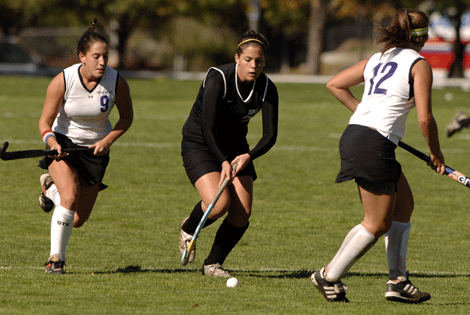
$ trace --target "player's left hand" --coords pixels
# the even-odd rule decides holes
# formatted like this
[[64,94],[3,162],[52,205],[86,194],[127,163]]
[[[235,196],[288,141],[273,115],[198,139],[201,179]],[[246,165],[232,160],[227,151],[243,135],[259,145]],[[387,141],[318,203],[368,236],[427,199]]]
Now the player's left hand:
[[443,155],[441,151],[438,152],[434,154],[432,153],[430,153],[429,158],[430,156],[430,160],[428,164],[436,173],[440,173],[441,175],[445,175],[445,164]]
[[231,164],[233,166],[236,162],[237,164],[237,165],[236,169],[232,171],[232,176],[236,176],[236,174],[244,169],[248,164],[251,160],[251,158],[249,154],[247,153],[234,157],[236,158],[232,160]]
[[93,154],[96,155],[101,156],[106,154],[109,153],[110,149],[110,144],[103,140],[100,141],[90,146],[90,148],[94,148],[94,150]]

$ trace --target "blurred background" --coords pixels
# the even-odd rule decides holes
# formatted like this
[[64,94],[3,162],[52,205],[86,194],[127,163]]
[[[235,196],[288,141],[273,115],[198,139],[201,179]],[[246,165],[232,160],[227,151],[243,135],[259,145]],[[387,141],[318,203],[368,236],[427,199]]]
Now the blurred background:
[[464,78],[470,67],[467,45],[470,40],[470,0],[414,1],[385,0],[377,1],[342,0],[124,0],[0,0],[0,73],[7,73],[51,75],[78,61],[75,44],[96,16],[98,20],[98,31],[109,39],[110,47],[109,65],[129,74],[152,77],[165,74],[205,72],[208,67],[233,62],[238,36],[249,29],[253,29],[265,35],[270,43],[266,73],[309,76],[332,75],[377,51],[374,42],[377,36],[375,25],[386,26],[399,8],[415,8],[425,11],[430,17],[430,39],[421,53],[431,64],[437,76],[456,78]]

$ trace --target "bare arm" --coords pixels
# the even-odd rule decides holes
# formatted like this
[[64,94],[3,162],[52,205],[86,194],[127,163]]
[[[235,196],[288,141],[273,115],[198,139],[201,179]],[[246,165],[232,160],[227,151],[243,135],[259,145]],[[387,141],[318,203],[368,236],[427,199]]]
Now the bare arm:
[[429,63],[425,60],[420,60],[412,67],[412,75],[414,79],[414,86],[415,100],[419,125],[422,134],[425,139],[430,151],[431,162],[429,164],[436,172],[444,174],[445,170],[444,158],[440,149],[437,125],[432,113],[431,88],[432,90],[432,71]]
[[[62,71],[51,81],[47,89],[46,96],[41,116],[39,120],[39,131],[41,135],[45,132],[52,129],[53,122],[57,116],[63,101],[65,90],[64,75]],[[52,150],[57,150],[61,156],[62,150],[60,145],[56,141],[55,137],[48,137],[47,143]]]
[[363,73],[368,60],[367,59],[359,62],[353,66],[340,72],[331,79],[329,81],[326,86],[330,91],[342,104],[354,113],[357,107],[360,102],[351,92],[349,88],[364,82],[364,78]]

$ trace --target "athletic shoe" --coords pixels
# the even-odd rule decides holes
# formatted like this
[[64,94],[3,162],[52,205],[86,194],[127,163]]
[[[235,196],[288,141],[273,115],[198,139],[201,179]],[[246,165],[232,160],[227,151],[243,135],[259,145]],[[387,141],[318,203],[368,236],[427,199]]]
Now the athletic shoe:
[[445,127],[447,137],[451,137],[454,133],[461,131],[461,129],[464,127],[461,125],[461,121],[468,118],[463,112],[464,111],[458,111],[455,115],[450,123]]
[[399,283],[395,283],[391,280],[388,280],[386,286],[386,291],[385,296],[387,300],[406,303],[420,303],[429,300],[432,296],[426,292],[422,292],[409,281],[408,272],[406,277],[402,276],[398,276]]
[[204,275],[216,277],[227,277],[229,278],[233,276],[228,271],[224,270],[220,264],[218,263],[214,263],[216,264],[204,265],[203,264],[202,270],[202,274]]
[[52,178],[49,173],[45,173],[47,174],[42,174],[40,177],[40,183],[42,187],[42,191],[39,196],[39,202],[41,209],[47,213],[48,213],[53,209],[54,205],[53,201],[49,198],[46,195],[46,191],[54,184]]
[[46,266],[45,272],[49,274],[65,274],[64,268],[65,264],[65,262],[60,260],[59,256],[55,254],[51,256],[50,255],[49,261],[45,264]]
[[[185,253],[184,252],[188,246],[193,236],[192,234],[186,233],[181,227],[180,234],[179,249],[181,254]],[[188,262],[192,263],[195,259],[196,251],[196,244],[194,244],[194,248],[189,254]],[[182,227],[185,222],[189,219],[189,218],[190,217],[186,218],[182,221],[181,226]]]
[[315,272],[311,276],[311,281],[325,298],[329,302],[350,302],[346,297],[346,292],[345,292],[348,288],[343,282],[339,281],[335,282],[331,282],[327,281],[324,277],[324,268]]

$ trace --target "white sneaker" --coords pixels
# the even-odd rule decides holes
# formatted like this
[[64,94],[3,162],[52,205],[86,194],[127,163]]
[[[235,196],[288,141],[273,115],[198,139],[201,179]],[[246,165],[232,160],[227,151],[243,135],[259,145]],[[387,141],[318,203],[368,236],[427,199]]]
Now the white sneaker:
[[40,182],[42,189],[42,191],[39,196],[39,204],[42,210],[48,213],[53,209],[54,205],[53,201],[51,199],[46,196],[46,192],[54,183],[49,173],[45,173],[47,174],[42,174],[40,177]]
[[[188,246],[193,236],[192,234],[186,233],[181,227],[180,232],[180,234],[179,249],[182,255]],[[196,251],[196,244],[194,244],[194,246],[193,250],[189,253],[187,254],[189,255],[188,262],[192,263],[195,259]],[[186,218],[182,221],[181,226],[182,227],[185,222],[189,219],[189,218],[190,217]]]
[[227,277],[229,278],[233,276],[227,271],[222,268],[222,267],[223,266],[218,263],[214,263],[216,264],[207,265],[203,265],[202,270],[202,274],[204,275],[218,277]]

